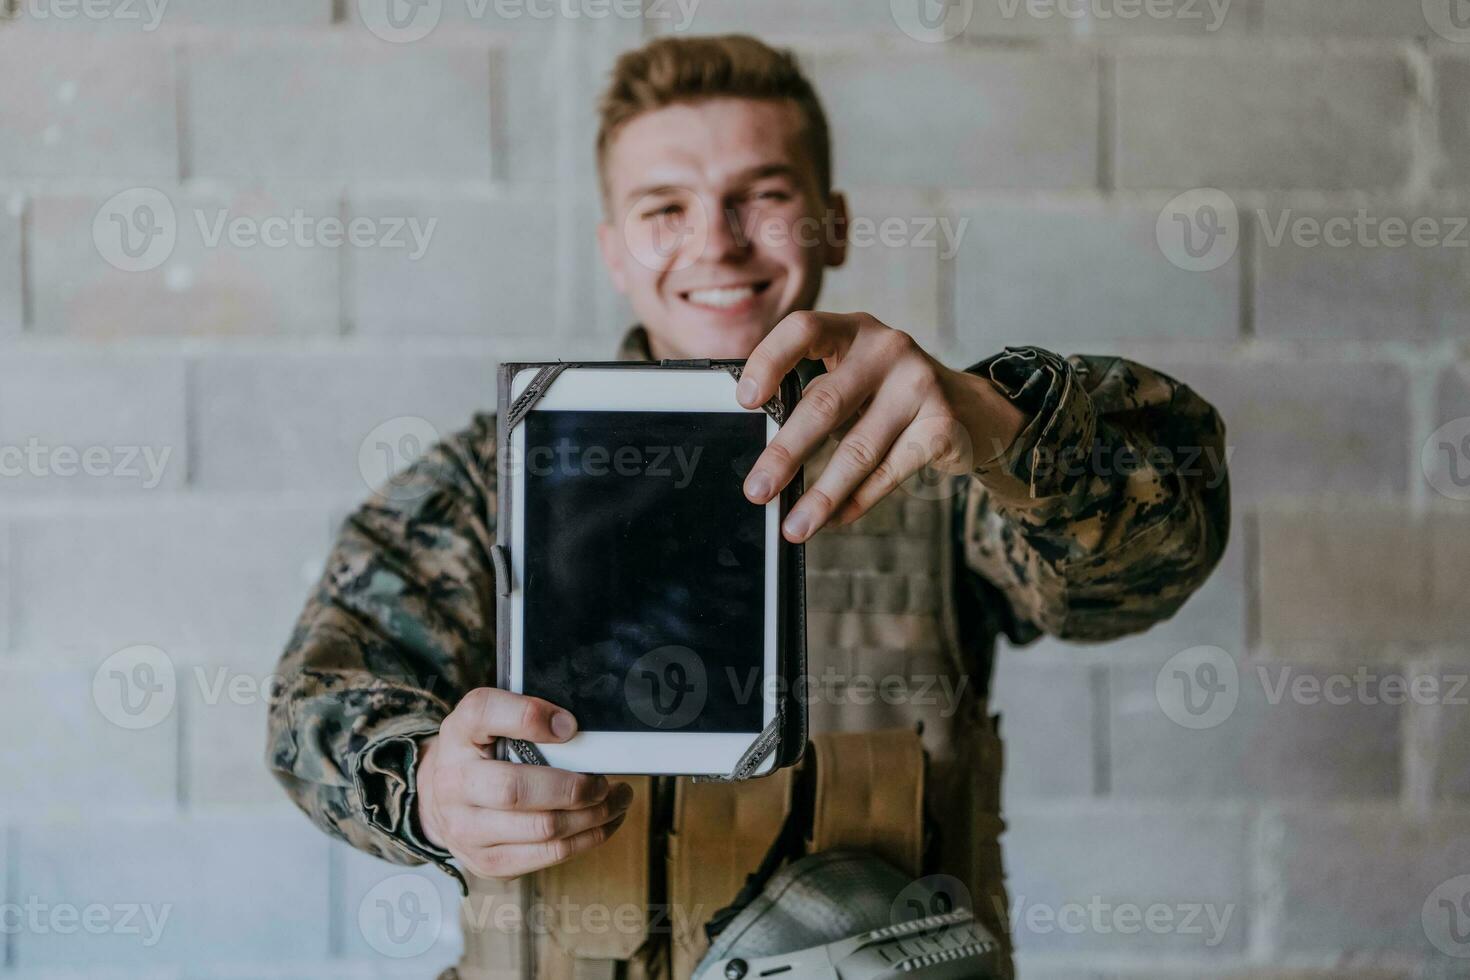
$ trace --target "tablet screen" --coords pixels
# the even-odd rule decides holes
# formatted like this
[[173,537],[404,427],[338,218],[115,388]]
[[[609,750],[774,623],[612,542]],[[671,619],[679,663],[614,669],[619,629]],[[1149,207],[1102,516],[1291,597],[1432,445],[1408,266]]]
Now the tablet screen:
[[524,606],[523,691],[572,710],[582,731],[758,733],[763,719],[766,510],[744,498],[742,482],[766,443],[767,417],[759,412],[536,411],[525,416]]

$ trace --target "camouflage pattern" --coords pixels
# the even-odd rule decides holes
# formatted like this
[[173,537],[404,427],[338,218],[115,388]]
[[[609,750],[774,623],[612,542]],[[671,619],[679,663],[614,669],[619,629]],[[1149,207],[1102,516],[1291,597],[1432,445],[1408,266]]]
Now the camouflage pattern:
[[[931,609],[927,616],[956,618],[966,669],[977,673],[969,707],[981,713],[997,635],[1024,643],[1045,632],[1072,639],[1105,640],[1138,631],[1169,616],[1203,582],[1222,554],[1230,523],[1223,426],[1214,410],[1187,387],[1157,372],[1120,358],[1070,357],[1030,347],[1007,349],[967,370],[989,378],[1031,418],[1013,445],[993,454],[976,446],[976,477],[958,477],[960,492],[947,503],[957,569],[953,610]],[[494,419],[482,413],[467,428],[429,450],[405,474],[350,515],[280,661],[284,692],[270,707],[268,763],[289,794],[321,829],[396,864],[433,862],[468,887],[446,853],[428,845],[414,821],[416,739],[433,733],[460,696],[494,679],[494,582],[490,556],[496,511]],[[648,359],[647,334],[635,326],[618,352],[621,359]],[[957,765],[1000,752],[996,744],[974,742],[952,753]],[[1000,828],[998,798],[976,807],[994,815],[983,833],[992,843]],[[820,532],[809,548],[829,534],[832,555],[847,528]],[[822,367],[803,361],[803,381]]]

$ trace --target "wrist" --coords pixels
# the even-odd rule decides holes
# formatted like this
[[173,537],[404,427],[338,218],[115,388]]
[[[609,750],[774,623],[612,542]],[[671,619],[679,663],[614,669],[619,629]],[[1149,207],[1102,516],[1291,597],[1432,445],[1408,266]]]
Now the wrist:
[[434,790],[437,756],[436,750],[438,735],[432,734],[418,738],[418,751],[414,774],[414,782],[416,790],[414,811],[412,817],[422,838],[433,846],[442,850],[448,850],[443,840],[437,821]]
[[963,371],[951,371],[952,401],[957,419],[970,440],[974,463],[980,464],[996,459],[1010,449],[1023,431],[1028,420],[1026,415],[987,378]]

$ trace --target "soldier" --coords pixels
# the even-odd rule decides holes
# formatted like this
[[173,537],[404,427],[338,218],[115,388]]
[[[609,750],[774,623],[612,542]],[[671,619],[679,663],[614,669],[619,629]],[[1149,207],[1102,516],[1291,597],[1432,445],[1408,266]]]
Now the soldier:
[[[1128,360],[1013,346],[962,371],[943,366],[900,328],[867,315],[816,312],[823,270],[843,263],[847,217],[843,196],[832,188],[827,124],[816,94],[790,55],[743,36],[660,39],[620,57],[602,101],[597,151],[605,213],[597,238],[612,280],[640,318],[620,347],[619,358],[749,357],[737,396],[746,407],[759,405],[793,367],[806,383],[803,400],[744,483],[751,502],[766,503],[805,465],[808,488],[782,529],[807,547],[812,732],[921,729],[925,763],[892,766],[885,778],[922,779],[931,832],[896,822],[875,846],[909,854],[907,873],[944,872],[961,882],[993,934],[1007,938],[1000,846],[1000,740],[986,697],[997,636],[1022,644],[1044,633],[1071,640],[1113,640],[1168,618],[1205,579],[1223,552],[1230,518],[1222,422],[1212,407],[1180,382]],[[556,705],[488,687],[494,675],[495,420],[482,414],[415,462],[390,496],[367,500],[347,521],[279,664],[285,688],[270,711],[268,763],[293,800],[326,832],[393,863],[435,862],[473,896],[525,904],[533,896],[630,897],[689,910],[752,871],[791,804],[788,779],[709,787],[646,777],[622,781],[495,761],[486,750],[498,737],[557,742],[575,735],[577,720]],[[464,977],[687,976],[704,939],[687,923],[669,936],[640,922],[614,937],[539,936],[497,928],[466,903]],[[958,474],[943,492],[904,494],[899,485],[925,465]],[[873,698],[872,678],[910,681],[905,698]],[[734,805],[738,794],[768,794],[770,821]],[[737,855],[719,880],[700,837]],[[838,771],[854,773],[838,738],[822,750]],[[842,829],[812,828],[807,840],[845,841]],[[711,813],[744,815],[711,827]]]

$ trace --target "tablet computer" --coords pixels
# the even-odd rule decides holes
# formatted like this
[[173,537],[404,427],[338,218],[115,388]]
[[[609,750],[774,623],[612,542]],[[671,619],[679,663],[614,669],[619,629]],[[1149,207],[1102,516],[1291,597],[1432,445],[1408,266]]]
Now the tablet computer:
[[579,734],[565,744],[510,743],[509,758],[583,772],[750,778],[791,762],[805,740],[804,705],[794,705],[788,680],[797,662],[804,672],[800,547],[781,538],[780,521],[800,490],[799,482],[765,505],[754,504],[743,495],[744,479],[800,394],[794,375],[771,405],[748,410],[735,400],[740,361],[686,362],[517,363],[502,365],[497,538],[501,600],[497,608],[497,666],[500,686],[566,707],[578,719]]

